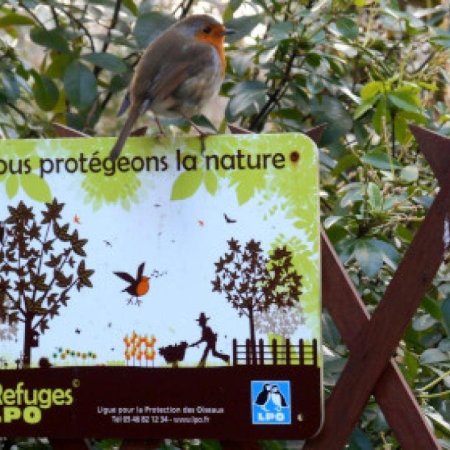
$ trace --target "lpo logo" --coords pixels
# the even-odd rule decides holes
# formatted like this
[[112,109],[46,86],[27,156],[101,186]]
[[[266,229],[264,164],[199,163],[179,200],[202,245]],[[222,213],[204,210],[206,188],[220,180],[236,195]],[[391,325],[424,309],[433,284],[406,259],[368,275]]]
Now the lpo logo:
[[256,425],[287,425],[291,423],[291,402],[290,381],[266,380],[264,381],[251,381],[251,394],[252,416],[252,423]]

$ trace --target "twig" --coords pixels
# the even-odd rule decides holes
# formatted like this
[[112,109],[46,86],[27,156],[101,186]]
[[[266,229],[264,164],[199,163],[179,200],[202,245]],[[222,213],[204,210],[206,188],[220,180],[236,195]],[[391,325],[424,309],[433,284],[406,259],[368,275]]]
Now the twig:
[[272,94],[269,94],[269,98],[261,110],[251,121],[249,128],[252,131],[256,131],[260,130],[263,121],[272,110],[282,96],[285,87],[289,81],[292,68],[295,60],[298,55],[299,44],[296,42],[292,50],[291,54],[287,63],[285,69],[283,76],[278,86]]
[[46,28],[44,24],[32,10],[23,3],[24,2],[20,0],[18,3],[20,7],[22,7],[43,29],[47,29]]
[[[117,24],[120,11],[122,2],[122,0],[117,0],[115,4],[115,5],[111,22],[108,28],[104,43],[103,42],[102,52],[106,52],[109,46],[111,39],[112,30],[116,27]],[[95,72],[93,74],[97,75]]]
[[179,18],[180,19],[182,19],[186,17],[190,10],[194,2],[194,0],[187,0],[186,5],[184,3],[186,2],[183,0],[182,1],[177,7],[174,11],[173,14],[175,15],[180,8],[181,10],[181,14]]
[[92,52],[96,52],[94,41],[92,36],[90,32],[87,28],[82,21],[75,17],[72,13],[68,11],[63,7],[59,5],[55,4],[55,8],[57,8],[61,11],[72,21],[81,29],[85,32],[85,34],[89,41],[90,47]]
[[53,6],[50,7],[52,13],[53,19],[55,23],[55,26],[58,27],[60,26],[59,19],[58,14],[57,16],[56,8]]
[[14,104],[10,102],[7,102],[7,106],[9,107],[18,113],[24,121],[24,122],[28,122],[29,120],[27,116],[19,107]]

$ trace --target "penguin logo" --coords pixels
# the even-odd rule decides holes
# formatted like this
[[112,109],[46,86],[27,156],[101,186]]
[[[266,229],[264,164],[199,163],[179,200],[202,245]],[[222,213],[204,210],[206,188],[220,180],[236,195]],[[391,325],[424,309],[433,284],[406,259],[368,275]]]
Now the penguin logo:
[[278,380],[262,380],[258,381],[251,381],[251,393],[252,423],[256,425],[285,425],[291,423],[291,388],[290,381]]
[[286,407],[288,406],[285,399],[278,386],[279,385],[273,385],[270,389],[270,399],[275,407],[276,411],[281,411],[281,409]]
[[266,383],[264,385],[262,389],[257,396],[255,402],[255,404],[259,406],[264,410],[266,410],[266,405],[270,399],[271,397],[271,390],[272,388],[270,384]]

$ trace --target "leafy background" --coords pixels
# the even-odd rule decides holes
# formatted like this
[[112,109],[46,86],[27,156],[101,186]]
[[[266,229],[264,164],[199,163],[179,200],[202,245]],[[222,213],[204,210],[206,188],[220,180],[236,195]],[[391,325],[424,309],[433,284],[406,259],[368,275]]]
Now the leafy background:
[[[228,2],[200,0],[169,1],[99,0],[89,1],[11,0],[0,3],[0,134],[6,138],[52,137],[52,122],[59,122],[98,136],[116,135],[120,125],[114,116],[142,49],[175,18],[203,10],[214,14],[238,31],[229,41],[227,73],[220,102],[196,120],[224,132],[229,121],[258,132],[302,131],[321,123],[329,124],[321,143],[321,205],[323,225],[370,312],[377,306],[400,260],[432,202],[437,187],[435,179],[406,126],[412,122],[450,136],[448,105],[449,65],[449,5],[447,0],[336,0],[233,0]],[[450,448],[450,339],[450,285],[448,264],[443,264],[396,351],[395,358],[444,448]],[[371,399],[348,444],[349,449],[395,449],[400,447],[376,403]],[[324,377],[327,393],[333,388],[349,353],[326,310],[323,315],[325,367]],[[165,447],[220,449],[219,441],[168,442]],[[298,448],[301,443],[267,442],[261,446],[273,449]],[[0,176],[0,180],[11,195],[20,180]],[[47,448],[47,444],[21,443],[22,448]],[[94,443],[106,449],[118,444],[105,441]],[[187,132],[187,124],[176,122],[181,132]],[[209,189],[214,189],[214,181],[208,180]],[[151,123],[147,116],[141,124]]]

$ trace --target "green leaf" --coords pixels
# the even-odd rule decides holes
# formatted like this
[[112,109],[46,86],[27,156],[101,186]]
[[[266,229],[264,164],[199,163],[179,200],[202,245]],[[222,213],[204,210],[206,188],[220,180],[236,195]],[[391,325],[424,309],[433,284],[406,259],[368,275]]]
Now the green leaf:
[[139,46],[144,48],[164,31],[176,21],[172,16],[155,11],[151,11],[138,16],[133,33]]
[[380,189],[375,183],[371,182],[370,181],[367,188],[368,200],[369,204],[373,210],[378,210],[378,211],[382,210],[383,204],[383,197]]
[[19,186],[19,180],[18,176],[13,175],[8,177],[5,184],[6,192],[9,199],[12,199],[17,194]]
[[236,10],[240,7],[243,2],[243,0],[231,0],[227,2],[227,5],[224,13],[223,14],[223,21],[227,21],[231,20]]
[[215,440],[202,439],[201,444],[201,449],[204,450],[221,450],[222,448],[222,446],[219,441]]
[[236,84],[230,92],[231,98],[227,106],[227,118],[231,120],[244,113],[249,114],[253,114],[259,111],[266,99],[266,94],[267,86],[261,81],[253,80],[255,81],[244,81]]
[[104,52],[99,52],[83,55],[80,57],[100,67],[113,73],[120,74],[127,72],[128,66],[124,63],[122,59],[112,54]]
[[193,196],[202,184],[203,175],[201,171],[195,170],[187,171],[180,174],[175,181],[172,187],[171,200],[182,200]]
[[441,46],[445,48],[450,48],[450,36],[448,35],[437,35],[439,36],[434,36],[429,40],[435,44]]
[[378,81],[372,81],[363,86],[361,90],[360,95],[363,100],[367,100],[375,96],[380,93],[383,93],[384,89],[384,85],[382,82]]
[[356,427],[351,436],[349,445],[348,450],[373,450],[373,446],[367,434],[358,427]]
[[291,34],[294,30],[294,25],[290,22],[277,22],[272,25],[268,31],[268,35],[276,42],[280,42],[284,40],[289,39]]
[[1,17],[0,18],[0,28],[3,28],[11,26],[24,26],[33,25],[35,24],[34,20],[27,16],[18,14],[16,13],[11,13]]
[[343,103],[336,98],[330,95],[325,95],[319,94],[311,101],[311,112],[315,119],[316,123],[327,123],[328,125],[323,135],[322,140],[323,145],[327,145],[327,143],[334,143],[347,132],[352,129],[354,124],[351,116],[343,105]]
[[134,1],[132,0],[122,0],[122,4],[135,16],[137,16],[139,11]]
[[379,99],[381,95],[377,94],[365,100],[360,104],[358,106],[355,110],[353,117],[356,120],[363,116],[364,114],[370,110]]
[[306,56],[306,61],[308,65],[314,68],[318,68],[320,65],[322,60],[321,56],[316,53],[308,53]]
[[236,32],[226,38],[227,42],[234,43],[238,41],[244,37],[250,34],[255,27],[261,23],[264,23],[264,16],[261,14],[256,14],[258,15],[243,16],[230,20],[225,23],[226,28],[232,29]]
[[348,153],[341,157],[337,162],[336,166],[332,169],[331,173],[336,176],[344,172],[353,167],[356,167],[360,165],[360,161],[358,157],[352,153]]
[[374,277],[378,274],[383,264],[383,252],[376,244],[373,240],[367,239],[359,239],[355,240],[354,251],[354,256],[360,266],[362,271],[369,277]]
[[74,58],[74,54],[66,54],[53,52],[50,56],[50,63],[46,71],[46,75],[51,78],[62,79],[67,68],[69,64],[73,62]]
[[420,108],[416,105],[412,96],[405,92],[402,93],[398,92],[392,92],[387,95],[390,102],[399,109],[408,112],[420,114],[421,112]]
[[39,27],[36,27],[31,30],[30,35],[31,40],[37,44],[48,48],[54,50],[64,53],[69,53],[70,51],[68,42],[62,34],[61,30],[56,28],[51,30],[47,30]]
[[351,19],[347,17],[342,17],[338,19],[337,19],[335,23],[338,30],[341,35],[348,39],[356,39],[358,36],[359,32],[358,25]]
[[424,351],[420,356],[420,364],[434,364],[448,361],[449,360],[449,356],[445,353],[438,349],[434,348],[429,348]]
[[450,334],[450,296],[447,296],[444,300],[441,305],[442,317],[442,321],[447,332],[447,334]]
[[90,106],[95,99],[97,94],[97,83],[94,74],[84,65],[77,61],[73,61],[68,67],[64,76],[64,86],[67,99],[77,108],[82,109]]
[[400,177],[405,181],[409,183],[412,183],[418,180],[419,174],[418,166],[410,165],[403,168],[400,173]]
[[391,161],[386,151],[380,148],[372,151],[368,153],[361,158],[362,162],[369,164],[376,168],[383,170],[387,170],[396,169],[402,168],[401,164],[394,160]]
[[49,203],[52,199],[51,191],[47,181],[36,174],[32,173],[26,175],[20,176],[20,183],[22,187],[29,197],[39,202],[44,202]]
[[414,330],[420,332],[427,330],[436,324],[438,321],[430,315],[428,314],[423,314],[413,319],[412,324],[413,331]]
[[0,71],[0,94],[3,94],[9,101],[13,102],[19,98],[20,94],[19,84],[15,75],[15,74],[8,70],[4,71]]
[[41,109],[45,111],[51,111],[56,105],[58,101],[59,97],[59,92],[56,84],[50,78],[45,75],[41,75],[34,70],[32,74],[35,81],[32,89],[36,102]]
[[390,114],[388,114],[387,103],[386,97],[381,96],[379,100],[376,104],[376,108],[372,118],[372,123],[375,130],[378,134],[383,134],[383,125],[390,123]]
[[403,363],[401,366],[402,371],[409,384],[413,386],[418,372],[419,366],[418,360],[414,353],[410,352],[405,347],[404,354]]

